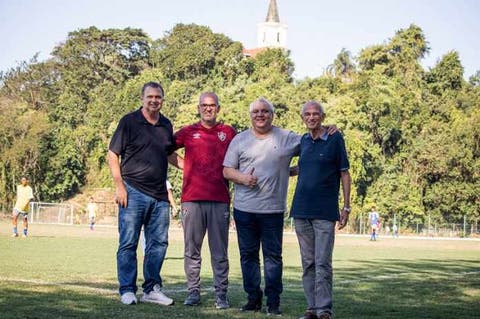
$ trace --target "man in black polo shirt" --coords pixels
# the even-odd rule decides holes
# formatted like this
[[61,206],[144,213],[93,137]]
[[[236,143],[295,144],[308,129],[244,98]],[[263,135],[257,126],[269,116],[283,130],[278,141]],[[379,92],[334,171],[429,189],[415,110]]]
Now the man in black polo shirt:
[[[339,221],[339,230],[346,226],[350,209],[350,191],[351,179],[348,171],[349,164],[343,138],[339,131],[329,136],[325,128],[321,125],[325,117],[325,113],[322,106],[317,101],[309,101],[302,108],[302,118],[309,132],[302,136],[300,146],[300,155],[298,165],[299,175],[291,210],[291,215],[294,219],[296,232],[299,242],[302,260],[303,274],[302,280],[308,307],[303,318],[310,319],[330,319],[332,315],[332,256],[335,232],[335,223]],[[339,215],[339,208],[338,204],[340,181],[342,185],[344,205]]]
[[165,256],[168,243],[169,211],[168,195],[166,187],[166,181],[168,162],[168,155],[172,154],[174,148],[173,131],[171,122],[159,112],[162,106],[164,95],[162,86],[155,82],[147,82],[142,89],[142,105],[140,109],[126,115],[121,119],[110,143],[108,154],[108,159],[110,168],[116,188],[116,201],[119,205],[118,227],[119,231],[119,247],[117,253],[117,267],[121,302],[128,305],[137,303],[136,293],[137,261],[136,253],[140,232],[143,224],[145,233],[146,244],[144,264],[143,268],[144,278],[142,302],[150,302],[166,305],[172,305],[174,301],[161,291],[162,283],[160,272]]

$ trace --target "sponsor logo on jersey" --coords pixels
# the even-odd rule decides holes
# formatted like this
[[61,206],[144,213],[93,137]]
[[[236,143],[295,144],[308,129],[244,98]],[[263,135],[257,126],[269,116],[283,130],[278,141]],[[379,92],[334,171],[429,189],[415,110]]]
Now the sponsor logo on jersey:
[[199,132],[197,132],[193,134],[193,139],[200,139],[201,135]]

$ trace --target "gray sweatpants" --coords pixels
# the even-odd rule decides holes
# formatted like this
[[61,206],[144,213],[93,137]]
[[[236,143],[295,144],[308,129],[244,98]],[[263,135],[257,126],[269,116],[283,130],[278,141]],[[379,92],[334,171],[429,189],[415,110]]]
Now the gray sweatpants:
[[230,216],[229,209],[229,205],[225,203],[206,201],[198,201],[194,202],[186,202],[182,203],[182,220],[184,231],[184,266],[187,282],[188,291],[200,290],[201,250],[204,237],[208,230],[208,240],[211,257],[211,263],[214,277],[213,279],[216,296],[226,295],[228,286],[229,261],[228,260],[228,237]]
[[295,218],[295,228],[300,247],[303,271],[302,281],[305,295],[307,301],[308,309],[317,311],[317,315],[326,312],[332,314],[332,283],[333,279],[332,264],[332,257],[334,244],[335,230],[335,223],[331,221],[316,219],[303,219]]

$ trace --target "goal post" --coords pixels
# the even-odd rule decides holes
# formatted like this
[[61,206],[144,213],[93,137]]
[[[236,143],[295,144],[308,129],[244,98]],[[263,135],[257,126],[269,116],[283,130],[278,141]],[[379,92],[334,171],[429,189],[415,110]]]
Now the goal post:
[[65,224],[72,225],[74,221],[73,210],[73,205],[66,203],[58,203],[36,202],[30,202],[30,212],[28,216],[29,223],[48,224]]

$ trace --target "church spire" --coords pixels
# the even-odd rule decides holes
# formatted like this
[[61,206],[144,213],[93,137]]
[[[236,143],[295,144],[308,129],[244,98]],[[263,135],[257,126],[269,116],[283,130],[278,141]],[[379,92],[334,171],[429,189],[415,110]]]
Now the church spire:
[[268,22],[273,22],[278,23],[280,22],[279,17],[277,5],[276,0],[270,0],[267,16],[265,21]]

